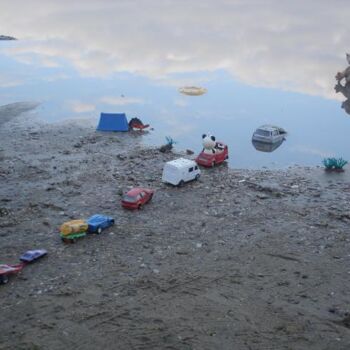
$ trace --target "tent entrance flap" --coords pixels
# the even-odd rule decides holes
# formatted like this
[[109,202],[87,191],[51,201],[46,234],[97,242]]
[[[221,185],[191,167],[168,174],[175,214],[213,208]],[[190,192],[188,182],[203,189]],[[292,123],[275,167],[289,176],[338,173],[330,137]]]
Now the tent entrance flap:
[[101,113],[100,118],[99,125],[98,123],[97,130],[100,131],[128,131],[129,127],[125,113]]

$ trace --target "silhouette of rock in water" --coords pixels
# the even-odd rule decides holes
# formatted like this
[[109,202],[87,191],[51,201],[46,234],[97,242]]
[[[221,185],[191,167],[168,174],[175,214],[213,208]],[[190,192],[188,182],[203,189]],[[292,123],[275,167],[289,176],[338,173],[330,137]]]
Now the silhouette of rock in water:
[[0,35],[0,40],[17,40],[17,39],[11,36]]
[[[335,77],[337,81],[337,83],[334,88],[337,93],[340,92],[348,99],[344,101],[341,106],[349,115],[350,113],[350,65],[343,71],[337,73]],[[350,54],[346,54],[346,58],[348,63],[350,64]],[[342,83],[343,79],[345,82],[344,86]]]

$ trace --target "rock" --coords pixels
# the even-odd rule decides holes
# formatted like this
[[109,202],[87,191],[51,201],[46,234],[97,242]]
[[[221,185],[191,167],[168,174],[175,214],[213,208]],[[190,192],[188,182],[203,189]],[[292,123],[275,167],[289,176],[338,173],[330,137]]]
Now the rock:
[[17,40],[15,37],[3,35],[0,35],[0,40]]

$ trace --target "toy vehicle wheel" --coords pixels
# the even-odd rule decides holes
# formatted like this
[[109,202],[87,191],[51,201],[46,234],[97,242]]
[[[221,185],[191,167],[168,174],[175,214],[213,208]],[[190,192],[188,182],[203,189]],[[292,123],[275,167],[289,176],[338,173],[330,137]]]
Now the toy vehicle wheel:
[[197,174],[195,177],[196,181],[197,180],[200,178],[200,174]]
[[214,160],[211,164],[211,167],[215,167],[215,161]]
[[142,210],[143,209],[143,205],[141,204],[139,204],[138,207],[139,210]]
[[229,158],[228,154],[225,158],[225,160],[229,159]]
[[0,284],[7,284],[9,280],[8,276],[6,275],[2,275],[4,276],[0,276]]
[[182,180],[181,180],[178,185],[180,187],[182,187],[184,185],[184,181]]
[[102,233],[102,229],[103,228],[99,227],[96,232],[97,234],[101,234]]
[[62,242],[66,243],[70,243],[71,242],[67,239],[62,237],[62,239],[61,237]]

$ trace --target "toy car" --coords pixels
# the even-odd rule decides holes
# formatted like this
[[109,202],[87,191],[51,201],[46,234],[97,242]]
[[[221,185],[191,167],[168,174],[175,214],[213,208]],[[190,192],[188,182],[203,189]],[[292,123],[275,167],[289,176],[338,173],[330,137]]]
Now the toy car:
[[5,284],[8,282],[10,274],[11,275],[13,275],[18,273],[22,270],[25,265],[22,262],[21,264],[13,265],[5,265],[7,264],[0,265],[0,284]]
[[30,250],[21,255],[20,259],[21,263],[13,265],[9,265],[5,264],[0,265],[0,284],[5,284],[9,281],[9,276],[12,275],[19,273],[27,264],[37,260],[47,254],[47,251],[43,249],[40,249],[36,250]]
[[273,143],[278,142],[285,139],[285,137],[287,133],[284,129],[276,126],[270,125],[264,125],[255,130],[254,134],[253,132],[252,140],[255,141],[269,143]]
[[88,226],[88,232],[91,233],[95,233],[99,234],[103,231],[102,230],[111,226],[114,224],[114,219],[110,217],[102,215],[97,214],[92,216],[87,220]]
[[200,178],[201,172],[196,162],[195,161],[183,158],[179,158],[174,160],[166,162],[163,169],[162,178],[162,182],[169,183],[175,186],[181,186],[185,183],[193,180],[197,180]]
[[151,200],[153,196],[154,192],[154,190],[145,188],[133,188],[124,195],[122,199],[122,205],[124,208],[131,209],[141,209],[143,206],[145,204]]
[[68,243],[74,243],[78,237],[79,238],[86,236],[88,229],[88,224],[86,221],[82,220],[74,220],[63,223],[60,227],[60,235],[63,242]]
[[214,150],[215,150],[215,153],[210,154],[203,151],[197,156],[196,161],[199,165],[201,165],[205,167],[214,167],[214,166],[223,162],[228,159],[228,146],[221,142],[216,142]]
[[21,261],[26,263],[30,263],[43,257],[47,254],[47,251],[43,249],[38,249],[40,250],[30,250],[24,253],[20,258]]

